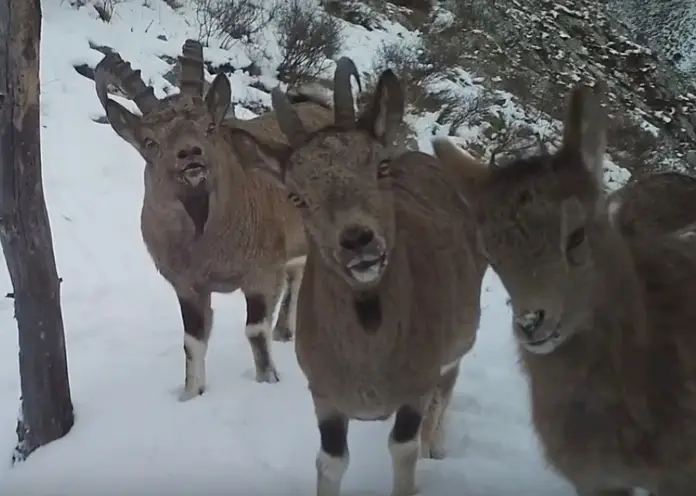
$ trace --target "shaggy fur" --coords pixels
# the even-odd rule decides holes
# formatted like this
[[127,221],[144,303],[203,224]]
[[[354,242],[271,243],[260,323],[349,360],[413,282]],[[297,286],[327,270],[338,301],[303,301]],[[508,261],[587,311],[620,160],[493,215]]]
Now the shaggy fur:
[[[463,158],[457,162],[468,166],[453,170],[474,206],[479,223],[481,245],[511,297],[514,314],[513,326],[522,362],[530,384],[533,422],[549,463],[573,484],[579,496],[629,496],[635,488],[644,488],[659,496],[688,496],[696,491],[696,307],[696,257],[692,244],[676,236],[659,235],[654,230],[639,229],[644,215],[647,223],[664,222],[694,213],[668,209],[663,199],[634,196],[634,206],[623,212],[631,221],[623,225],[622,210],[612,224],[602,185],[602,167],[605,148],[605,114],[600,102],[601,91],[579,86],[570,95],[562,148],[552,155],[539,155],[489,169]],[[637,227],[630,236],[622,233],[631,222]]]

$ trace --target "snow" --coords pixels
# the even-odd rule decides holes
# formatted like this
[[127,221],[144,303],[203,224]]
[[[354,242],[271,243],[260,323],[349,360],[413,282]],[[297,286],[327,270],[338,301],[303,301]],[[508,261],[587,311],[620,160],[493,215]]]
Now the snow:
[[[305,494],[314,492],[314,459],[319,441],[307,385],[296,361],[292,344],[274,343],[274,354],[282,377],[279,384],[259,384],[253,381],[252,356],[243,331],[245,305],[240,293],[214,296],[215,326],[208,355],[208,391],[187,403],[178,403],[175,392],[183,381],[182,326],[174,292],[156,272],[142,242],[139,229],[143,165],[139,155],[106,125],[92,121],[103,114],[91,81],[75,73],[73,64],[95,64],[101,57],[87,42],[114,47],[153,85],[159,97],[174,89],[161,76],[170,68],[158,55],[176,56],[185,38],[197,35],[187,10],[174,11],[160,0],[119,3],[111,24],[98,20],[89,5],[78,10],[63,2],[43,1],[42,94],[44,183],[62,289],[62,299],[76,424],[68,436],[34,453],[27,462],[10,469],[19,394],[16,327],[11,299],[0,300],[0,321],[5,331],[0,336],[0,455],[7,453],[7,466],[0,462],[0,494],[33,496],[112,494]],[[422,460],[417,473],[423,495],[466,494],[472,496],[519,494],[570,496],[574,492],[544,465],[529,419],[527,387],[517,365],[505,293],[496,277],[488,272],[482,298],[483,316],[476,346],[465,359],[450,411],[446,460]],[[387,441],[391,421],[350,424],[351,464],[344,482],[344,494],[387,494],[391,480]],[[384,40],[411,36],[401,27],[379,32],[347,25],[347,54],[354,58],[360,70],[370,70],[372,49]],[[258,56],[265,81],[272,79],[273,37],[269,27],[263,56],[255,47],[236,46],[231,51],[209,50],[209,58],[244,64]],[[268,95],[247,86],[253,79],[240,71],[230,76],[235,102],[264,98],[268,104]],[[427,149],[434,116],[428,114],[410,119],[421,133],[419,144]],[[12,288],[3,263],[0,281],[8,293]],[[252,113],[237,106],[239,116],[252,117]]]

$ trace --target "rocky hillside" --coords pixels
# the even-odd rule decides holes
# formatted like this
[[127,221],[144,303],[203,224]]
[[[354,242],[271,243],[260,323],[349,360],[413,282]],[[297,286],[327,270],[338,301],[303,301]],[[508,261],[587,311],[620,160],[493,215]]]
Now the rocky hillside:
[[[633,171],[649,168],[688,168],[696,166],[696,153],[693,149],[696,142],[696,92],[665,58],[632,39],[631,33],[607,8],[605,2],[590,0],[473,0],[465,2],[444,2],[431,8],[428,19],[415,26],[422,34],[419,48],[402,50],[406,54],[418,53],[425,78],[457,66],[478,77],[477,81],[484,89],[477,102],[471,120],[486,119],[496,128],[499,124],[481,115],[481,106],[486,106],[497,89],[510,92],[525,111],[524,123],[517,119],[503,141],[520,134],[528,134],[530,121],[561,118],[563,98],[569,87],[579,81],[593,81],[597,76],[608,82],[611,115],[610,146],[612,156],[616,163]],[[485,135],[476,146],[482,146],[485,152],[491,152]],[[558,134],[553,125],[545,138],[553,140]],[[407,59],[405,73],[416,74]],[[436,98],[431,104],[440,105],[443,100]],[[455,113],[466,111],[461,107],[451,110]]]
[[[661,57],[632,38],[631,31],[610,13],[605,1],[595,0],[395,0],[389,3],[381,0],[120,0],[72,0],[75,8],[94,8],[95,16],[107,23],[126,22],[120,12],[157,11],[161,1],[185,24],[189,34],[206,43],[209,77],[221,70],[245,84],[245,97],[235,101],[237,115],[248,117],[269,108],[268,90],[278,83],[292,85],[313,80],[330,87],[333,59],[345,54],[354,58],[368,87],[379,71],[389,66],[401,76],[407,91],[412,143],[428,151],[430,135],[448,134],[486,159],[500,160],[503,153],[523,153],[541,143],[550,148],[557,142],[564,98],[569,88],[579,81],[591,82],[598,77],[608,82],[611,120],[609,142],[611,159],[618,167],[609,166],[611,176],[622,182],[628,176],[621,169],[633,173],[648,169],[696,167],[696,91]],[[170,69],[151,81],[157,92],[172,92],[177,46],[164,31],[156,35],[164,44],[157,65],[166,64]],[[89,77],[95,60],[75,67]],[[91,46],[102,53],[117,48],[95,42]]]
[[680,72],[686,76],[692,78],[696,77],[696,3],[692,0],[610,0],[609,5],[613,12],[628,25],[639,41],[646,44],[658,52]]

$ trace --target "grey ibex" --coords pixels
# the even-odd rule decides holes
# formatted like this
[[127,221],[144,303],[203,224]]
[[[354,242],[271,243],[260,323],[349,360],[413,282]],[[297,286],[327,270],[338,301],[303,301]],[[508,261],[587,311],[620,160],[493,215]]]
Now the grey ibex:
[[696,304],[696,256],[693,246],[676,236],[624,235],[612,220],[603,189],[606,117],[602,104],[602,83],[596,83],[594,90],[582,85],[571,90],[561,148],[553,154],[540,154],[492,168],[479,166],[442,140],[436,148],[438,156],[459,176],[458,183],[472,204],[479,222],[481,247],[512,299],[514,335],[531,388],[532,419],[548,461],[573,484],[579,496],[628,496],[638,487],[660,496],[688,496],[696,492]]
[[[303,282],[299,293],[296,350],[300,366],[307,378],[316,413],[322,444],[317,457],[317,495],[337,496],[348,464],[347,430],[350,419],[369,420],[385,419],[397,412],[388,443],[393,463],[393,496],[404,496],[414,491],[415,468],[419,453],[434,458],[443,456],[444,427],[442,422],[458,373],[460,359],[473,347],[479,321],[481,283],[487,264],[475,247],[475,229],[469,210],[434,157],[418,152],[403,152],[393,143],[402,125],[404,98],[400,82],[390,69],[382,73],[370,102],[356,120],[349,71],[335,77],[335,122],[316,132],[308,131],[278,87],[271,94],[279,125],[292,145],[292,153],[275,154],[248,137],[246,144],[250,164],[263,171],[286,191],[304,220],[309,246]],[[351,59],[341,58],[338,68],[350,67],[359,84],[359,77]]]
[[[186,358],[185,386],[180,399],[186,400],[202,393],[205,386],[205,357],[212,324],[211,292],[233,292],[241,287],[247,304],[246,332],[253,353],[257,382],[277,382],[278,375],[270,353],[271,318],[282,286],[286,266],[294,281],[290,289],[298,290],[306,244],[302,221],[284,191],[261,177],[245,172],[233,143],[237,125],[271,148],[282,150],[288,147],[272,115],[249,121],[222,121],[231,103],[230,83],[223,73],[216,77],[203,98],[202,91],[204,76],[202,48],[198,42],[187,40],[182,49],[179,93],[159,100],[137,72],[116,53],[108,54],[95,69],[96,90],[111,125],[118,135],[133,146],[145,160],[145,190],[141,218],[141,229],[144,242],[158,270],[173,287],[178,297],[184,328],[184,350]],[[142,116],[135,115],[106,95],[109,82],[119,87],[139,106]],[[303,105],[301,115],[319,121],[311,126],[324,125],[320,116],[331,118],[331,110],[306,101]],[[292,302],[284,320],[280,319],[279,325],[293,327],[295,322]]]

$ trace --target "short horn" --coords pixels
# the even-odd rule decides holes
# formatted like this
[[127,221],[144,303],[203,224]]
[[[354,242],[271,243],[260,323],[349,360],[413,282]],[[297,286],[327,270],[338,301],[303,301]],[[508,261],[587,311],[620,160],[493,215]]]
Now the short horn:
[[359,92],[362,92],[360,77],[357,69],[353,60],[347,57],[341,57],[336,63],[336,68],[334,76],[334,106],[335,124],[340,127],[346,128],[352,126],[356,121],[351,82],[351,76],[355,78],[358,85]]
[[204,76],[204,71],[203,48],[201,43],[195,40],[187,39],[182,47],[182,55],[178,57],[180,69],[179,74],[179,85],[181,93],[189,95],[199,96],[203,96]]
[[107,88],[110,83],[121,89],[129,99],[133,100],[143,114],[147,113],[157,106],[158,100],[152,87],[145,84],[142,78],[140,70],[134,70],[129,63],[123,60],[119,54],[114,51],[105,55],[95,68],[94,74],[94,78],[97,95],[104,108],[108,99],[108,93]]
[[271,92],[272,105],[275,112],[277,121],[281,130],[285,135],[293,148],[298,148],[307,142],[308,134],[302,122],[280,87],[274,87]]

